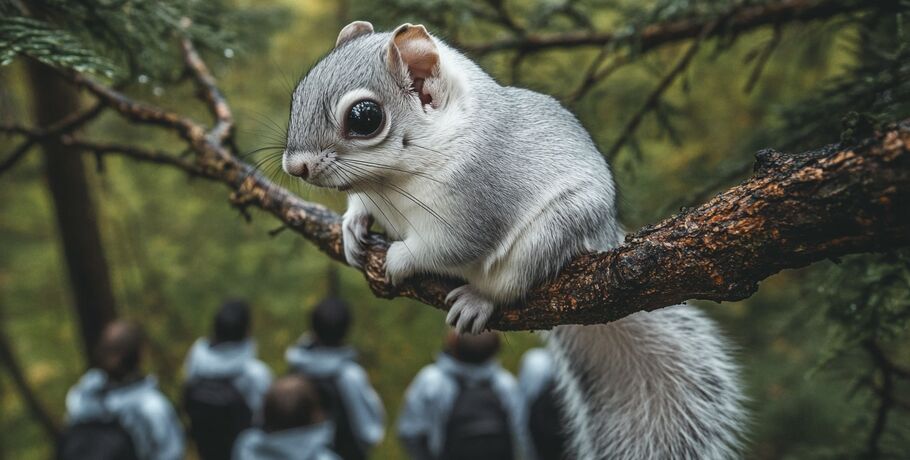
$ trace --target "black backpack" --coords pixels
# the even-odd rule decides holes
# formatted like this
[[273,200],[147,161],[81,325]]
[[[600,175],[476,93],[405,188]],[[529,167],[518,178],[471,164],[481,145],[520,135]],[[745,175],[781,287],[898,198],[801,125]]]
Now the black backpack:
[[233,383],[234,377],[222,377],[220,378],[199,378],[189,381],[184,388],[183,398],[184,408],[190,420],[190,435],[194,441],[200,456],[204,460],[227,460],[231,458],[231,453],[234,441],[240,433],[252,425],[252,412],[245,399]]
[[57,448],[57,460],[139,460],[131,436],[123,427],[116,417],[112,416],[104,420],[96,420],[77,423],[69,427],[62,433]]
[[493,388],[490,380],[475,382],[468,382],[456,376],[459,391],[447,422],[445,443],[441,459],[446,460],[505,460],[514,458],[509,417]]
[[367,458],[366,451],[355,436],[351,427],[351,420],[344,402],[338,389],[335,376],[316,378],[308,376],[318,387],[321,399],[335,427],[335,432],[332,451],[345,460],[362,460]]
[[566,446],[566,434],[563,428],[565,427],[561,404],[556,394],[556,380],[551,380],[538,397],[534,400],[529,409],[529,429],[534,446],[540,460],[558,460],[566,458],[565,450]]

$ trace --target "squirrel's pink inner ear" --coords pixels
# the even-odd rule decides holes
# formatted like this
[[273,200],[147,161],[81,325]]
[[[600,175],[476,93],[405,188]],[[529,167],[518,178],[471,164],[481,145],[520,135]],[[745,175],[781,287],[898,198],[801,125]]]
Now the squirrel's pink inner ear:
[[420,97],[423,104],[432,102],[432,96],[424,90],[424,80],[433,77],[438,70],[439,58],[438,50],[433,40],[422,25],[403,24],[395,30],[389,52],[390,65],[394,67],[400,65],[404,65],[412,82],[412,86]]

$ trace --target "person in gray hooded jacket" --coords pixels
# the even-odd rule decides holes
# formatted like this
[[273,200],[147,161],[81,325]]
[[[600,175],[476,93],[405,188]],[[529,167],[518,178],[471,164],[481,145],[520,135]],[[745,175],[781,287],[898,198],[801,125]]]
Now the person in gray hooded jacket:
[[224,459],[229,458],[234,437],[242,430],[256,424],[261,423],[263,398],[273,379],[272,373],[266,364],[256,358],[256,343],[250,336],[251,322],[249,305],[243,300],[229,300],[222,305],[215,316],[212,336],[198,339],[190,349],[184,365],[185,374],[184,407],[191,421],[190,433],[202,458],[206,460]]
[[525,426],[528,430],[531,442],[528,449],[531,455],[528,460],[554,460],[570,458],[567,452],[568,445],[566,428],[567,422],[562,405],[556,393],[556,368],[552,352],[545,348],[534,348],[527,351],[522,357],[519,375],[519,385],[524,401]]
[[189,350],[184,366],[185,378],[188,382],[200,378],[233,377],[232,382],[244,398],[254,416],[254,420],[261,421],[261,411],[264,395],[273,381],[273,374],[267,365],[257,358],[256,343],[250,336],[250,309],[246,301],[232,300],[224,303],[216,315],[211,339],[204,337],[198,339]]
[[[448,335],[445,351],[439,354],[435,363],[425,366],[417,375],[406,390],[404,405],[398,421],[398,435],[410,457],[416,460],[454,459],[469,458],[476,460],[492,458],[503,459],[525,457],[527,435],[523,423],[523,399],[514,377],[500,366],[495,358],[500,346],[498,334],[491,332],[475,335],[458,335],[453,332]],[[446,439],[458,435],[458,439]],[[505,421],[496,421],[497,416]]]
[[265,397],[264,406],[264,422],[262,428],[252,428],[241,433],[234,446],[232,458],[236,460],[336,460],[340,458],[329,448],[333,438],[333,426],[326,418],[316,386],[308,379],[300,375],[289,375],[280,378],[272,385]]
[[184,440],[183,429],[172,405],[158,389],[156,379],[150,375],[143,375],[141,371],[141,360],[144,343],[144,333],[138,325],[124,321],[116,321],[109,324],[103,332],[96,353],[97,367],[89,370],[66,395],[66,415],[68,428],[113,417],[130,439],[134,455],[142,460],[171,460],[182,459],[184,454]]
[[351,322],[350,308],[341,299],[330,297],[320,302],[311,313],[312,334],[304,335],[298,343],[288,348],[286,352],[286,359],[292,371],[307,376],[319,387],[330,419],[335,423],[334,450],[343,458],[347,460],[366,458],[369,450],[383,439],[385,413],[381,400],[369,381],[367,373],[355,360],[356,354],[354,349],[343,343]]

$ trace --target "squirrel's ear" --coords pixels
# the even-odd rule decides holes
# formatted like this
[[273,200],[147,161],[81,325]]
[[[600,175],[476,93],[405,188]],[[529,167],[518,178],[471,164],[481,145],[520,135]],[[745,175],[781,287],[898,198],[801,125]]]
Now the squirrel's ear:
[[388,57],[390,69],[395,73],[405,70],[412,83],[413,88],[418,94],[424,104],[430,103],[433,99],[424,89],[424,80],[436,76],[439,65],[439,54],[435,43],[423,25],[414,25],[406,23],[398,27],[392,34],[392,38],[388,50]]
[[360,36],[370,34],[374,32],[372,24],[365,21],[354,21],[343,28],[340,32],[337,38],[335,48],[351,40]]

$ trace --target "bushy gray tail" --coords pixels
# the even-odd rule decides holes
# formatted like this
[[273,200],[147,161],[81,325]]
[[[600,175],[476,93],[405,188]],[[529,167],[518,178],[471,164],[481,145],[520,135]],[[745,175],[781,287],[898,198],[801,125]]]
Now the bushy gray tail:
[[714,323],[695,307],[678,305],[651,312],[640,312],[610,324],[590,326],[560,326],[550,333],[548,342],[556,357],[561,394],[565,404],[574,451],[571,458],[588,459],[725,459],[738,457],[742,433],[746,420],[738,368],[730,356],[730,348]]

